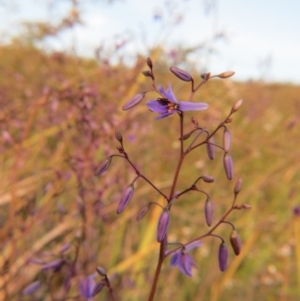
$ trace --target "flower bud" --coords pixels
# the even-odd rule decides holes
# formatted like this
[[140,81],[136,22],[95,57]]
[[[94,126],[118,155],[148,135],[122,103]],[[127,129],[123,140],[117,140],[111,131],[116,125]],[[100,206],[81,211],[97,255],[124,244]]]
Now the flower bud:
[[240,98],[233,106],[231,110],[231,112],[235,112],[239,109],[243,102],[242,98],[241,100]]
[[213,221],[213,214],[214,212],[212,200],[208,197],[207,198],[205,204],[205,209],[204,207],[205,215],[206,223],[208,226],[212,226],[211,225]]
[[122,109],[124,110],[128,110],[140,103],[143,98],[144,98],[145,94],[146,93],[140,93],[138,94],[137,94],[133,97],[127,102],[123,105]]
[[25,287],[22,293],[24,295],[29,295],[33,293],[37,290],[38,290],[41,284],[41,282],[39,281],[35,281],[29,284],[29,285]]
[[152,58],[148,57],[146,62],[147,62],[148,67],[151,69],[153,68],[153,64],[151,59]]
[[42,270],[51,270],[55,271],[55,272],[60,270],[60,269],[63,265],[66,262],[62,259],[54,259],[56,260],[51,260],[53,261],[46,263],[48,264],[43,265]]
[[223,159],[223,163],[226,175],[228,180],[232,180],[233,176],[233,164],[232,157],[227,153],[225,153]]
[[224,242],[222,242],[219,247],[219,252],[218,256],[219,262],[219,267],[222,272],[226,270],[227,266],[228,256],[228,249]]
[[227,71],[222,73],[216,76],[223,79],[225,78],[228,78],[234,75],[236,73],[233,71]]
[[164,209],[160,216],[158,223],[157,232],[157,240],[158,242],[162,242],[164,239],[167,232],[168,227],[170,218],[170,215],[169,210],[165,209]]
[[224,151],[227,152],[229,151],[231,143],[231,135],[228,129],[226,128],[224,129],[223,138],[223,143]]
[[144,70],[143,72],[142,70],[142,74],[146,77],[152,77],[153,76],[151,72],[152,71],[146,70]]
[[210,137],[206,144],[206,148],[209,159],[213,160],[215,157],[215,146],[214,144],[215,142],[213,137]]
[[232,247],[235,254],[235,255],[239,255],[241,250],[242,245],[241,242],[240,236],[238,234],[236,230],[233,230],[231,233],[230,238],[230,242]]
[[147,213],[149,209],[149,204],[145,205],[147,206],[142,207],[137,216],[136,220],[138,221],[142,219]]
[[243,204],[242,207],[242,209],[247,209],[247,210],[252,208],[251,205],[247,204]]
[[110,157],[107,158],[107,159],[100,164],[96,170],[95,175],[98,176],[99,176],[105,172],[109,167],[111,163],[112,158]]
[[210,175],[203,175],[202,178],[203,181],[207,183],[213,183],[214,181],[214,177]]
[[103,282],[100,282],[96,284],[93,289],[91,296],[93,297],[97,295],[102,289],[104,286]]
[[123,193],[120,201],[118,206],[117,213],[118,214],[122,213],[126,207],[129,203],[133,195],[134,191],[134,187],[132,184],[125,189]]
[[115,137],[122,145],[123,140],[121,132],[117,129],[115,131]]
[[243,179],[239,178],[236,183],[234,189],[234,193],[237,194],[240,192],[242,184],[242,180]]
[[172,66],[171,68],[170,66],[170,71],[177,77],[182,80],[188,82],[192,80],[192,76],[188,73],[185,71],[174,66]]
[[96,266],[96,271],[97,271],[99,275],[105,277],[107,275],[106,271],[103,267],[99,266],[97,268]]

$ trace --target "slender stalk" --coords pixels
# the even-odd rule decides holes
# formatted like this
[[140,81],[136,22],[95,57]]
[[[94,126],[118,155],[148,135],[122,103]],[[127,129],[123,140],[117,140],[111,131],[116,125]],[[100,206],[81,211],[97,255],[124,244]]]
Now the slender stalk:
[[180,115],[180,156],[176,169],[172,185],[170,192],[169,198],[169,202],[173,198],[177,182],[179,174],[184,158],[184,151],[183,138],[182,140],[183,134],[183,127],[184,115],[182,112],[178,115]]
[[160,273],[163,261],[165,257],[164,254],[164,246],[166,238],[166,236],[164,240],[164,241],[160,243],[160,249],[158,262],[157,264],[155,273],[150,293],[148,300],[149,301],[153,301],[154,299],[155,294],[158,281],[158,280]]

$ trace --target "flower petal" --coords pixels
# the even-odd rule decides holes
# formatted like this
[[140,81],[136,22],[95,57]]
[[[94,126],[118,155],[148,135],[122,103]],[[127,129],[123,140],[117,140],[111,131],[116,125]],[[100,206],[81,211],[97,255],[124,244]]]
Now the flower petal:
[[149,109],[150,110],[154,112],[156,112],[162,114],[167,113],[168,111],[168,107],[157,100],[151,100],[146,103],[146,104]]
[[179,110],[182,111],[195,111],[204,110],[208,108],[208,104],[199,102],[189,102],[183,101],[179,103]]
[[195,241],[185,246],[185,250],[188,252],[193,249],[197,247],[199,247],[203,245],[204,244],[200,241],[198,240],[196,241]]
[[161,115],[154,118],[157,120],[159,120],[164,118],[175,113],[176,112],[178,111],[174,110],[173,111],[161,114]]
[[159,87],[159,91],[169,100],[174,103],[178,104],[178,102],[172,90],[171,84],[169,82],[167,90],[163,90],[165,89],[161,86]]

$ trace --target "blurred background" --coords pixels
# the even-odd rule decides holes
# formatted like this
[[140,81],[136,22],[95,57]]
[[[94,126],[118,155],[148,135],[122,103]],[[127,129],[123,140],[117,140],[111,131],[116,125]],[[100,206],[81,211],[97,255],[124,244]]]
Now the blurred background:
[[[152,58],[157,83],[166,86],[170,81],[178,99],[188,99],[191,84],[179,80],[168,69],[176,65],[192,74],[196,83],[201,81],[200,73],[209,72],[216,74],[230,70],[237,72],[231,79],[212,79],[199,90],[193,99],[209,103],[209,109],[200,113],[187,112],[185,122],[186,129],[192,130],[191,117],[212,132],[228,114],[236,101],[241,98],[245,101],[229,126],[232,136],[231,154],[234,162],[234,180],[228,182],[223,169],[223,152],[217,150],[215,160],[209,160],[204,147],[192,152],[185,162],[178,184],[179,191],[188,188],[202,173],[215,176],[215,183],[202,183],[200,187],[212,196],[216,222],[232,204],[234,184],[239,177],[244,180],[237,204],[251,204],[252,210],[233,211],[228,220],[235,224],[243,243],[242,253],[237,257],[230,249],[228,269],[222,273],[218,267],[218,250],[220,241],[211,237],[203,240],[204,245],[191,253],[198,266],[193,272],[193,278],[188,278],[165,262],[159,279],[156,300],[208,300],[213,301],[242,300],[300,300],[300,236],[299,163],[300,62],[299,58],[300,38],[298,33],[300,2],[262,1],[204,0],[152,1],[51,0],[34,1],[0,0],[0,158],[1,162],[0,211],[0,300],[87,300],[78,287],[87,279],[98,282],[102,279],[94,273],[99,265],[106,269],[118,300],[147,300],[157,260],[159,246],[156,240],[156,228],[161,210],[153,207],[141,221],[137,222],[136,217],[141,208],[149,202],[165,203],[146,182],[138,181],[132,201],[122,214],[117,216],[116,209],[122,193],[135,177],[135,173],[124,160],[114,158],[109,169],[100,177],[93,176],[97,166],[116,151],[115,128],[121,131],[126,149],[133,161],[159,188],[168,193],[172,181],[179,149],[178,118],[173,116],[160,121],[154,121],[155,114],[149,112],[144,103],[129,111],[122,111],[122,105],[139,92],[151,89],[151,80],[142,75],[148,55]],[[191,192],[172,207],[169,240],[184,243],[207,232],[203,210],[205,197]],[[230,227],[223,225],[215,231],[229,244]],[[104,288],[93,300],[109,300],[108,290]],[[222,145],[222,132],[215,136],[216,143]],[[152,99],[158,96],[148,93],[144,99]]]

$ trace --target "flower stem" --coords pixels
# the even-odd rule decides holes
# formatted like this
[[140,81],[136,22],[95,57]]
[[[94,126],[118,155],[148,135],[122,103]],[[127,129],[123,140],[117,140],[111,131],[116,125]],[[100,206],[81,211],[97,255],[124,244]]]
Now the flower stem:
[[160,243],[160,248],[159,257],[155,273],[150,293],[148,300],[149,301],[153,301],[154,299],[155,294],[158,281],[159,276],[161,269],[164,258],[164,246],[166,238],[166,236],[164,240],[164,241]]

